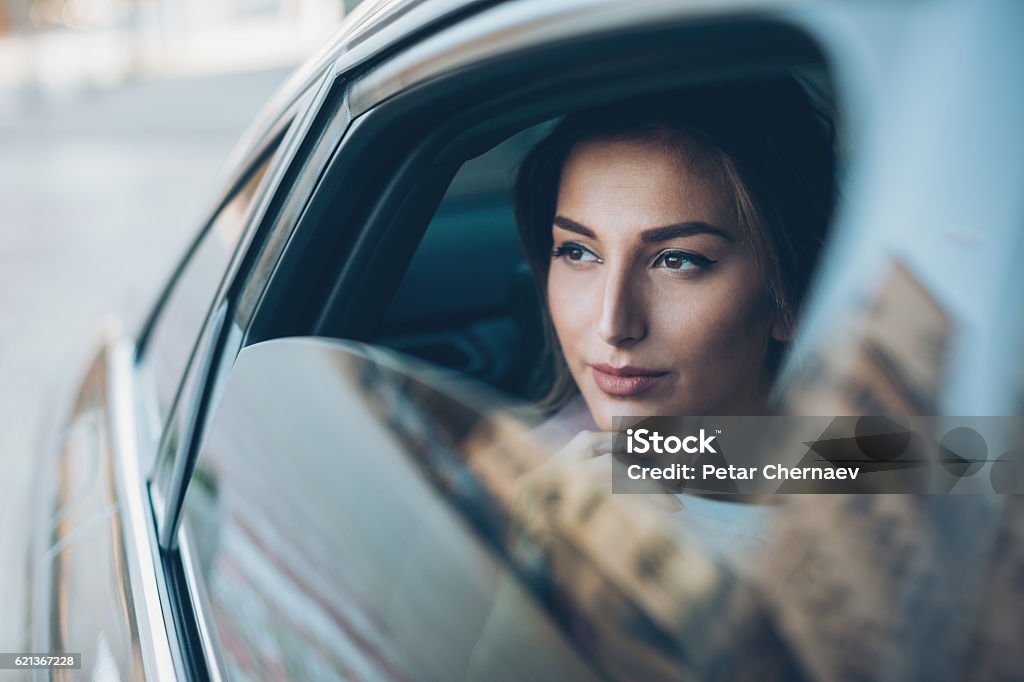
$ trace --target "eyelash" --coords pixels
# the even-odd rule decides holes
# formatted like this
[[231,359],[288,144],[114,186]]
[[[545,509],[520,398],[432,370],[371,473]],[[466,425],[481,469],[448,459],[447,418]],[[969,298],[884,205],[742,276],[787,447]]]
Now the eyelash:
[[[707,268],[717,262],[717,261],[695,253],[674,249],[660,252],[652,262],[652,266],[660,261],[662,262],[668,257],[673,256],[682,258],[696,267],[702,269]],[[684,268],[668,268],[666,269],[678,271],[684,270]]]
[[[705,269],[718,262],[717,261],[698,254],[677,249],[669,249],[659,253],[651,263],[652,267],[671,256],[681,257],[687,262],[701,269]],[[554,248],[551,253],[552,259],[565,258],[572,252],[577,251],[594,256],[597,262],[603,262],[591,250],[580,244],[573,242],[568,242]],[[665,268],[674,271],[684,271],[689,268]],[[574,262],[580,262],[577,258]]]
[[[591,250],[575,242],[567,242],[554,248],[551,253],[552,259],[565,258],[572,252],[577,251],[594,256],[597,262],[603,262]],[[578,258],[575,262],[579,262]],[[574,259],[566,259],[570,260]]]

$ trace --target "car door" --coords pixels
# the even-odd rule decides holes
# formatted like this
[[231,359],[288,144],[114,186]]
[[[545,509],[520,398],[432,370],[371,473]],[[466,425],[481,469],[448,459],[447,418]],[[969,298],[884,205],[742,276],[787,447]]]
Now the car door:
[[194,350],[218,331],[217,304],[237,271],[248,272],[240,260],[253,243],[260,243],[268,225],[281,219],[279,211],[293,179],[311,161],[298,146],[310,126],[316,92],[317,80],[311,90],[298,90],[246,149],[238,168],[148,322],[137,339],[119,336],[128,330],[108,329],[83,379],[79,393],[67,408],[67,433],[60,447],[52,448],[53,461],[40,462],[41,482],[32,560],[31,643],[39,651],[82,651],[84,669],[136,678],[186,676],[177,628],[170,615],[154,516],[162,511],[149,485],[160,442],[173,450],[179,440],[176,433],[192,403],[187,401],[201,367]]
[[[266,189],[265,179],[280,148],[281,135],[277,133],[256,156],[225,197],[210,224],[199,237],[179,278],[182,283],[172,289],[155,326],[153,352],[133,368],[132,350],[111,331],[103,338],[69,413],[66,439],[52,468],[40,463],[40,471],[45,473],[33,559],[32,641],[39,651],[77,650],[74,643],[89,642],[91,646],[81,651],[87,669],[98,665],[132,678],[168,670],[170,665],[167,634],[161,621],[159,604],[148,587],[158,565],[149,533],[153,531],[151,512],[143,485],[146,465],[152,461],[155,443],[147,429],[166,414],[201,329],[212,296],[251,215],[253,201]],[[140,435],[143,447],[129,440]],[[141,385],[140,394],[130,389]]]

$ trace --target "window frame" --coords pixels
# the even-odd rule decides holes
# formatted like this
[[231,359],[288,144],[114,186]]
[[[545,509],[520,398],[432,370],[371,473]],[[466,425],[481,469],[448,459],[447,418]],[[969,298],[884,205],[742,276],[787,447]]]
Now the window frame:
[[173,549],[177,515],[184,492],[182,483],[191,472],[189,454],[202,433],[206,411],[205,406],[212,398],[213,377],[221,370],[221,352],[228,338],[239,337],[234,320],[238,293],[251,275],[255,256],[267,239],[294,215],[294,202],[304,203],[308,192],[308,175],[317,171],[311,167],[311,142],[319,137],[310,130],[322,121],[317,117],[333,83],[329,69],[297,102],[285,117],[290,123],[275,152],[277,156],[262,183],[242,235],[212,300],[201,332],[194,346],[171,410],[164,420],[155,448],[149,479],[160,544],[166,549]]

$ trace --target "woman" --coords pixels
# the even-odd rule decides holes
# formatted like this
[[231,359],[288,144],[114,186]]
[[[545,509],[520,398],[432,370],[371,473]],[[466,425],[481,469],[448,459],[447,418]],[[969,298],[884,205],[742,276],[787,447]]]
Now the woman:
[[610,431],[614,415],[756,415],[768,411],[769,392],[821,245],[832,209],[834,156],[832,129],[800,84],[788,76],[769,80],[704,87],[679,94],[624,102],[569,115],[528,154],[516,182],[517,219],[528,258],[545,294],[553,369],[546,403],[580,414],[579,396],[597,428]]
[[[831,125],[796,79],[780,77],[695,88],[682,93],[632,100],[568,115],[526,156],[517,178],[515,196],[521,239],[545,296],[550,362],[546,407],[560,410],[537,434],[559,449],[553,463],[570,464],[607,485],[614,416],[758,415],[770,412],[770,392],[827,229],[834,201],[834,142]],[[767,537],[772,514],[760,505],[739,505],[686,496],[685,523],[716,550],[734,559]],[[679,511],[683,497],[646,496],[665,511]]]

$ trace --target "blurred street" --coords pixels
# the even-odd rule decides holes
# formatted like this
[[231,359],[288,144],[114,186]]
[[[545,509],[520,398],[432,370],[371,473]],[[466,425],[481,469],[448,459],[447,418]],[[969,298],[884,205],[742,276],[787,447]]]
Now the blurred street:
[[58,400],[72,385],[98,333],[103,315],[114,310],[134,322],[150,304],[213,203],[225,179],[227,157],[238,138],[290,69],[278,67],[258,71],[167,79],[129,81],[110,89],[92,89],[69,99],[0,91],[0,311],[0,375],[3,381],[0,403],[0,651],[21,651],[28,587],[24,581],[28,517],[32,508],[32,468],[47,421]]

